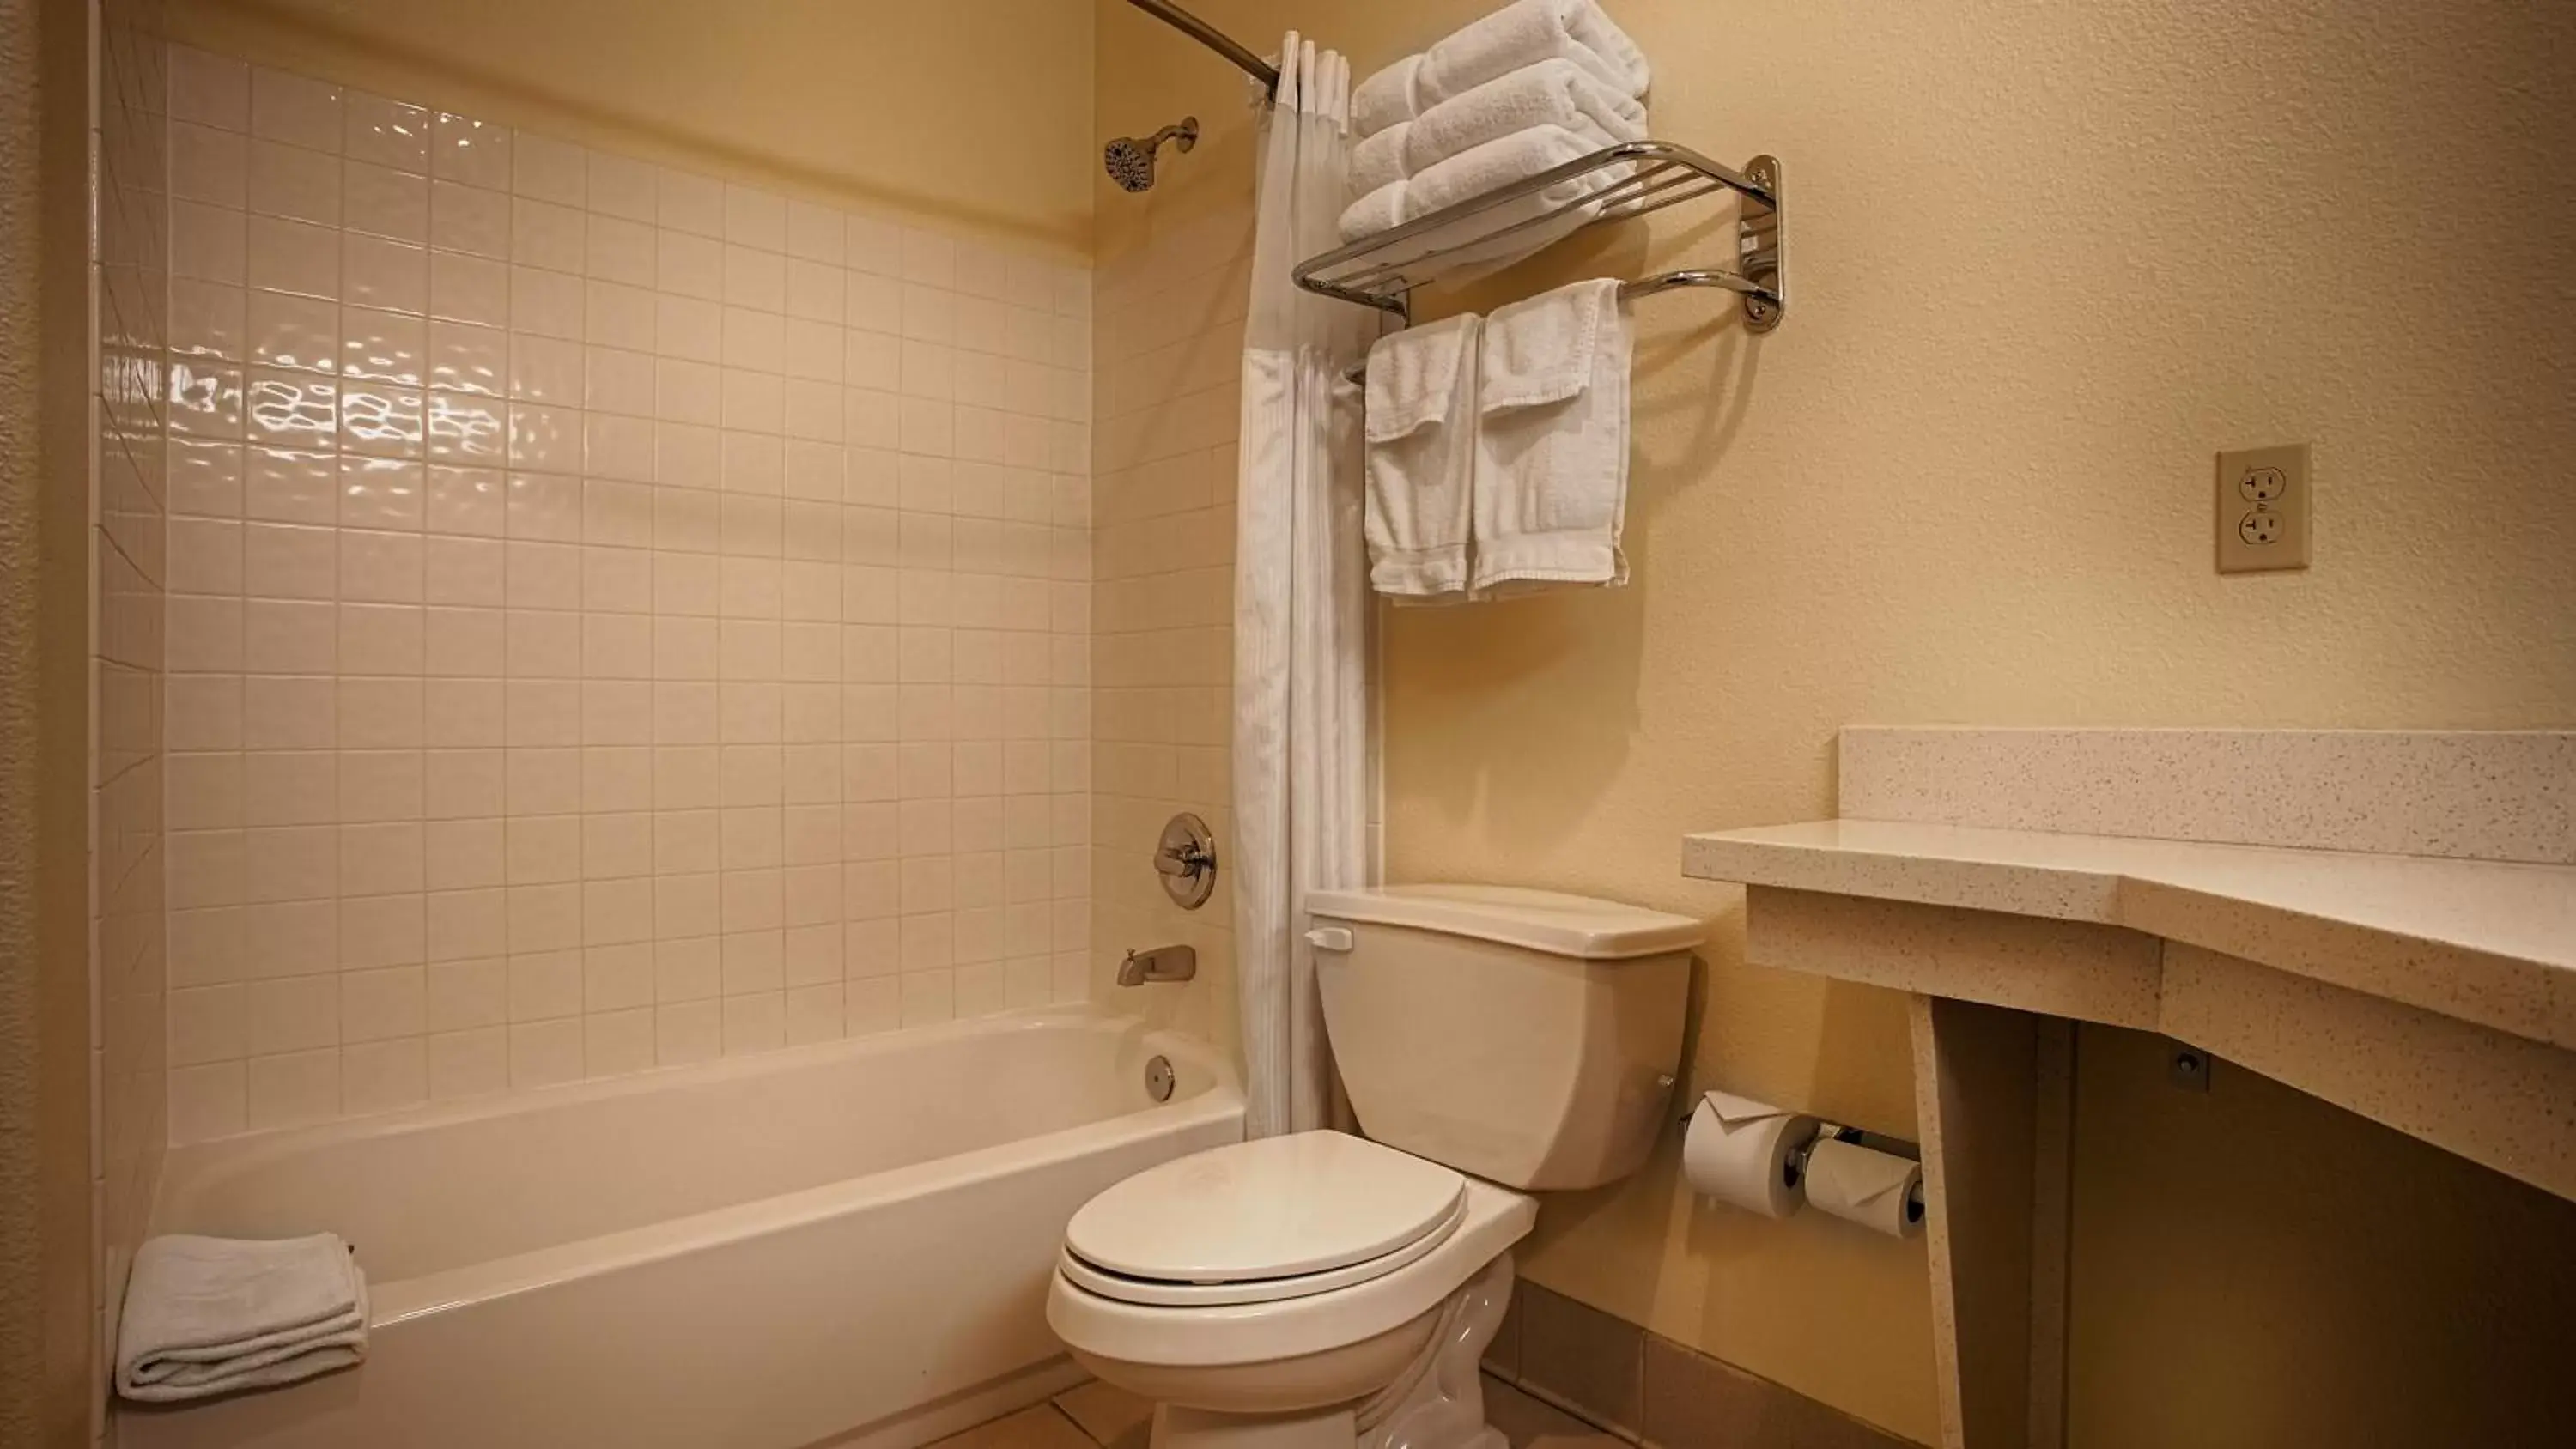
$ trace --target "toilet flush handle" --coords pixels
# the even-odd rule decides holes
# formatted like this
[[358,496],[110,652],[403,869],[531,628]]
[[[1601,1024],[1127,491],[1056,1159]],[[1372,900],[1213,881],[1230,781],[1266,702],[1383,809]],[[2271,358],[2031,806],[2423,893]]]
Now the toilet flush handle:
[[1341,926],[1323,926],[1308,930],[1305,934],[1306,941],[1317,950],[1337,952],[1347,952],[1353,949],[1354,937],[1351,929]]

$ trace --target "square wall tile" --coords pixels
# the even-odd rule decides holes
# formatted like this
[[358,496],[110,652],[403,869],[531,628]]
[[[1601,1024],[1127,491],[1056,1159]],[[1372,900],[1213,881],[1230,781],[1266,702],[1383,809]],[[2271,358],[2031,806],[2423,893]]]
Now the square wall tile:
[[[170,63],[167,335],[157,643],[169,675],[158,720],[168,970],[166,1130],[187,1141],[891,1030],[1056,999],[1087,977],[1091,626],[1087,596],[1091,567],[1089,273],[926,225],[786,196],[748,177],[680,169],[317,77],[174,47]],[[1219,658],[1213,613],[1190,647]],[[1048,740],[1082,746],[1060,768]]]

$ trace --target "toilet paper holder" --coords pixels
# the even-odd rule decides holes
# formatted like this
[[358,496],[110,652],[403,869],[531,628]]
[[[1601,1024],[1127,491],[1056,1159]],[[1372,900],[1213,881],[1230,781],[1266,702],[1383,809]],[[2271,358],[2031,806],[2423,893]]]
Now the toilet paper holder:
[[[1921,1162],[1920,1144],[1861,1129],[1823,1121],[1814,1137],[1790,1152],[1783,1170],[1790,1188],[1800,1187],[1807,1170],[1808,1160],[1817,1144],[1830,1140],[1841,1141],[1893,1156]],[[1919,1225],[1924,1221],[1926,1209],[1923,1185],[1918,1180],[1907,1193],[1906,1214],[1909,1223]]]
[[[1835,1140],[1920,1163],[1922,1159],[1920,1144],[1846,1125],[1820,1120],[1815,1134],[1789,1151],[1782,1165],[1783,1186],[1802,1192],[1810,1155],[1818,1143]],[[1923,1223],[1927,1210],[1922,1183],[1916,1182],[1906,1197],[1907,1222],[1917,1225]],[[1686,1128],[1702,1099],[1694,1095],[1680,1113],[1678,1119]]]

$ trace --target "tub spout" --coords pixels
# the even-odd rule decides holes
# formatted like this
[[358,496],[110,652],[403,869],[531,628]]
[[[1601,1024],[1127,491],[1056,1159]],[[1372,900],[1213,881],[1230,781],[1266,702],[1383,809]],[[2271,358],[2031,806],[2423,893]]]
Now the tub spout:
[[1117,982],[1123,988],[1152,982],[1182,982],[1194,979],[1196,972],[1196,953],[1194,947],[1182,944],[1157,947],[1141,952],[1131,949],[1126,952],[1118,971]]

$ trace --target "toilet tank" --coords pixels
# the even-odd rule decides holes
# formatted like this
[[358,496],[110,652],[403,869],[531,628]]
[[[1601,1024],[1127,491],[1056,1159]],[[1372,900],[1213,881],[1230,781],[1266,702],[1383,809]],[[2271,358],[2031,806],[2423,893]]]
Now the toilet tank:
[[1525,1189],[1583,1189],[1621,1178],[1637,1168],[1660,1132],[1682,1043],[1691,950],[1705,933],[1697,920],[1591,898],[1522,888],[1474,885],[1417,885],[1312,893],[1306,900],[1322,1005],[1333,1058],[1365,1136],[1504,1186]]

